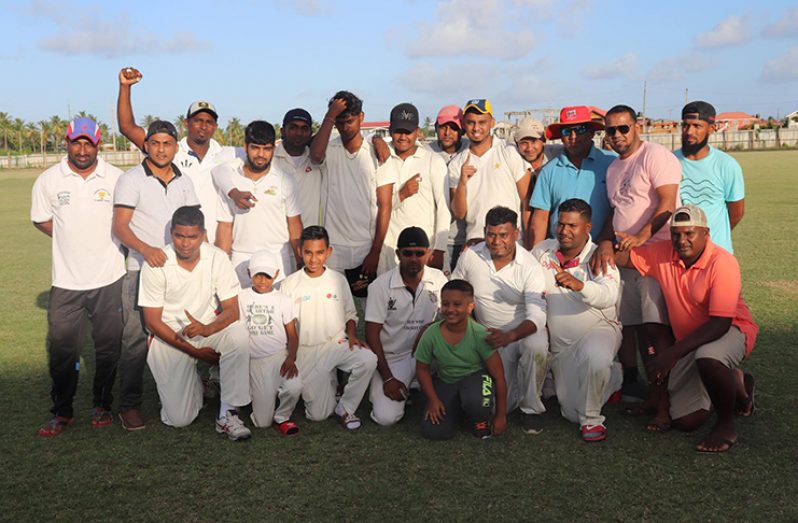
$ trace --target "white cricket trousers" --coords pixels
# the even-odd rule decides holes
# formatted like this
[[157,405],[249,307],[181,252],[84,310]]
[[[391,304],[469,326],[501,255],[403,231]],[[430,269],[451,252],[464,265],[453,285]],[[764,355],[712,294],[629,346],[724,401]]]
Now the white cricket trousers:
[[[383,380],[379,372],[374,372],[371,380],[369,392],[369,399],[372,404],[372,410],[370,416],[375,423],[384,426],[390,426],[401,420],[405,412],[406,401],[396,401],[386,396],[383,391]],[[408,390],[415,376],[416,361],[410,352],[400,358],[393,361],[387,361],[389,367],[394,378],[404,383]]]
[[336,369],[351,373],[340,400],[343,409],[350,414],[355,413],[365,393],[377,364],[376,355],[369,349],[356,346],[350,350],[348,341],[342,334],[323,344],[312,346],[300,346],[298,350],[297,364],[302,382],[302,393],[307,420],[320,421],[328,418],[333,412],[336,406],[335,396],[337,385]]
[[[161,419],[164,424],[177,427],[187,426],[195,419],[203,405],[203,389],[200,376],[196,368],[198,360],[155,337],[151,337],[147,358],[147,362],[156,383],[161,403]],[[250,353],[249,348],[249,332],[242,322],[236,322],[207,338],[197,337],[190,340],[195,347],[210,347],[220,355],[219,364],[221,400],[234,407],[245,406],[251,402],[249,376]]]
[[621,344],[621,334],[619,329],[609,324],[593,326],[580,340],[570,347],[553,347],[550,364],[554,377],[557,396],[563,417],[581,426],[602,424],[606,418],[601,414],[602,408],[614,391],[620,389],[622,382],[621,365],[613,360]]
[[[252,400],[252,409],[251,420],[256,427],[270,427],[272,422],[281,423],[289,420],[300,397],[302,390],[302,383],[299,375],[289,379],[280,376],[280,369],[287,355],[287,351],[283,350],[266,357],[250,359],[250,385]],[[275,411],[276,399],[279,399],[279,405]]]
[[503,347],[499,351],[504,369],[507,391],[507,414],[519,407],[524,414],[543,414],[546,410],[541,399],[542,386],[548,369],[548,337],[547,332],[543,330]]

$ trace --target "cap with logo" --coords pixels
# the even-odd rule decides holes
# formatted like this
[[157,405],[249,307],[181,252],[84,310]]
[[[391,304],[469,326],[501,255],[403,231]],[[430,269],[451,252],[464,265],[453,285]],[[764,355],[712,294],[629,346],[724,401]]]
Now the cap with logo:
[[419,113],[417,109],[413,104],[407,103],[400,103],[393,108],[390,113],[390,131],[400,131],[413,132],[419,127]]
[[308,126],[312,126],[312,120],[311,116],[309,112],[303,109],[299,108],[295,108],[288,111],[285,115],[283,119],[283,128],[289,123],[295,121],[300,121],[305,122]]
[[528,117],[521,120],[518,124],[513,135],[516,143],[525,138],[542,139],[545,135],[545,129],[543,124],[538,120]]
[[466,113],[470,110],[474,110],[481,114],[493,114],[491,102],[487,99],[472,99],[467,101],[463,109],[463,113]]
[[153,135],[162,133],[170,135],[176,142],[178,139],[178,134],[176,129],[174,125],[170,122],[162,120],[157,120],[152,122],[148,128],[145,140],[149,140]]
[[675,210],[672,216],[671,223],[671,227],[688,227],[692,226],[699,227],[708,228],[707,218],[705,213],[699,206],[692,204],[688,204]]
[[693,101],[684,106],[682,110],[682,120],[702,120],[711,124],[715,124],[716,112],[714,106],[704,101]]
[[205,101],[194,101],[189,107],[187,113],[187,118],[190,119],[195,115],[201,112],[205,112],[213,116],[214,120],[218,120],[218,114],[213,104],[209,102]]
[[590,109],[586,106],[572,106],[565,107],[560,111],[559,122],[549,125],[546,129],[545,135],[547,139],[554,139],[562,137],[562,128],[576,125],[585,124],[589,126],[594,130],[603,130],[604,126],[603,122],[593,120]]
[[447,105],[440,110],[436,119],[436,126],[439,126],[450,123],[454,124],[459,130],[462,130],[462,124],[463,112],[461,108],[455,105]]
[[397,248],[418,247],[428,248],[430,245],[429,239],[424,230],[418,227],[408,227],[401,232],[397,240]]
[[272,252],[267,250],[262,250],[253,254],[248,265],[250,277],[253,277],[257,274],[261,273],[265,274],[270,278],[274,278],[280,267],[278,260]]
[[66,136],[68,140],[73,141],[81,137],[85,137],[96,146],[99,142],[101,137],[101,130],[95,121],[87,117],[79,117],[70,122],[66,131]]

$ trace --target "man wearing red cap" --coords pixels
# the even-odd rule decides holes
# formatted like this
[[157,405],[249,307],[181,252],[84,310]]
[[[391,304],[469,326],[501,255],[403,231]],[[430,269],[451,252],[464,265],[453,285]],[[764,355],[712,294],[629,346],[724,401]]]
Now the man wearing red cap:
[[84,117],[69,123],[66,138],[67,157],[38,176],[32,190],[31,219],[35,227],[52,238],[52,284],[48,306],[48,348],[53,418],[38,430],[40,436],[55,436],[74,423],[73,402],[79,375],[84,322],[90,318],[96,355],[91,423],[94,428],[112,424],[111,402],[122,335],[122,286],[125,273],[124,258],[119,243],[112,235],[113,197],[116,183],[122,171],[99,158],[100,129],[94,121]]

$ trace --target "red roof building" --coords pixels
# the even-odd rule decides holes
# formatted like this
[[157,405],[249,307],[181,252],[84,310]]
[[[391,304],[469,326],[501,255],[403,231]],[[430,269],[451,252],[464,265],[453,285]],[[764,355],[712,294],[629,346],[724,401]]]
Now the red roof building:
[[760,121],[759,118],[743,112],[724,112],[717,114],[715,122],[716,122],[717,130],[722,131],[738,130],[744,128],[749,127]]

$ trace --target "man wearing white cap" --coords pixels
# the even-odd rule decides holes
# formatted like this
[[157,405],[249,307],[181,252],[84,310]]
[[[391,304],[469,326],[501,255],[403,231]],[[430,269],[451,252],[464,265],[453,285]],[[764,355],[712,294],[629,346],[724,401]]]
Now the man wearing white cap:
[[66,135],[67,155],[56,165],[43,172],[36,180],[32,190],[31,219],[35,227],[52,238],[52,284],[48,304],[48,361],[51,380],[52,419],[38,430],[40,436],[55,436],[74,423],[73,398],[77,388],[86,319],[90,319],[95,350],[95,369],[91,423],[93,427],[108,426],[114,421],[111,411],[112,394],[120,348],[122,329],[121,299],[124,273],[124,258],[118,240],[111,235],[113,208],[112,203],[116,183],[122,171],[99,158],[100,128],[90,118],[78,118],[69,124]]

